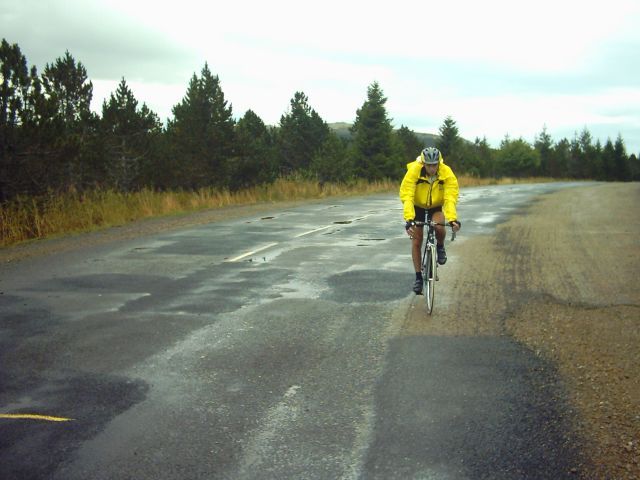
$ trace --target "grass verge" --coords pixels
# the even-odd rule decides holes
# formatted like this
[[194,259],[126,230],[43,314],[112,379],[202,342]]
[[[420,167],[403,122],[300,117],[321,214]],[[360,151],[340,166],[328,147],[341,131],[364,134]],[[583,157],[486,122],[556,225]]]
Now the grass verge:
[[[399,181],[384,180],[375,182],[359,181],[348,184],[325,184],[293,177],[277,179],[273,184],[259,186],[244,190],[233,192],[208,188],[195,191],[157,191],[146,189],[134,192],[121,192],[113,190],[95,190],[83,192],[70,191],[62,194],[51,194],[40,197],[19,197],[0,206],[0,247],[6,247],[30,240],[83,232],[124,224],[141,219],[237,205],[247,205],[285,201],[323,198],[337,196],[361,195],[398,191]],[[480,179],[473,177],[459,176],[460,187],[480,185],[541,182],[550,179]]]

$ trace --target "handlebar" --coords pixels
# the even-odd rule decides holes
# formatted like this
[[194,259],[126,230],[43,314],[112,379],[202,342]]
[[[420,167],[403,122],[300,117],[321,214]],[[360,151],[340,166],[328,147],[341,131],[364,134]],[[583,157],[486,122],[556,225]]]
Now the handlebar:
[[[440,223],[430,220],[426,222],[419,221],[415,221],[415,225],[418,226],[423,226],[427,225],[434,226],[440,226],[452,228],[452,225],[448,224]],[[457,232],[452,229],[452,233],[451,240],[449,241],[454,241],[456,237],[456,233]]]

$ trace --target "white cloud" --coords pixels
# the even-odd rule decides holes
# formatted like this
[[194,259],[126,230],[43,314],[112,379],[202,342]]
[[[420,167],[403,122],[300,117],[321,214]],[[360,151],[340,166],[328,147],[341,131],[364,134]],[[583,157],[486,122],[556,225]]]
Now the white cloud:
[[266,123],[277,123],[296,90],[306,92],[312,105],[326,121],[352,121],[366,97],[366,87],[376,79],[388,98],[387,109],[396,126],[403,124],[415,130],[436,132],[446,115],[452,115],[466,139],[485,135],[495,143],[507,134],[532,139],[546,123],[550,131],[571,132],[591,125],[614,137],[621,131],[632,151],[640,151],[640,134],[636,133],[640,109],[635,80],[640,72],[635,59],[640,42],[637,26],[640,15],[640,1],[618,0],[593,5],[573,0],[542,0],[527,3],[499,0],[445,2],[396,0],[299,2],[291,0],[218,2],[147,0],[49,0],[44,6],[37,0],[26,0],[0,5],[0,27],[10,42],[18,42],[32,62],[52,61],[67,49],[86,66],[93,83],[96,109],[124,76],[140,102],[144,102],[164,119],[171,116],[171,108],[183,98],[191,75],[199,73],[205,62],[220,79],[226,97],[237,116],[252,108]]
[[301,3],[293,0],[265,2],[248,0],[218,3],[203,3],[193,0],[183,0],[178,6],[174,2],[151,0],[103,0],[105,4],[125,16],[131,16],[148,27],[161,30],[175,41],[207,54],[225,55],[222,45],[229,43],[238,47],[238,42],[271,48],[306,49],[375,56],[397,56],[416,59],[453,59],[507,64],[527,70],[547,70],[564,69],[581,65],[595,44],[613,36],[622,35],[635,28],[633,19],[639,10],[638,2],[631,0],[611,0],[605,5],[588,5],[581,1],[569,0],[543,0],[527,3],[500,0],[443,2],[439,1],[343,1],[333,0]]

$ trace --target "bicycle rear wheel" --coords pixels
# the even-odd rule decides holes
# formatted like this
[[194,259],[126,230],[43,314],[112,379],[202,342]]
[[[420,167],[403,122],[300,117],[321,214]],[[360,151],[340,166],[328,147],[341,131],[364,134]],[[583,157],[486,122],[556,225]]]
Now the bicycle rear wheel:
[[428,315],[432,313],[434,302],[436,274],[436,257],[435,246],[425,249],[423,261],[422,270],[424,285],[424,295],[426,303]]

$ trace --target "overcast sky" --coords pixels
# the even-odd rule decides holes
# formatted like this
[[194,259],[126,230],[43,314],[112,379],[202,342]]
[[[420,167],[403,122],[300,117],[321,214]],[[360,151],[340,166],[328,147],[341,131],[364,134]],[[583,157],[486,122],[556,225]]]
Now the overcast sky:
[[356,111],[366,99],[367,86],[377,80],[387,98],[387,111],[395,127],[404,125],[418,132],[436,133],[447,115],[456,120],[461,136],[471,140],[484,137],[496,148],[505,135],[533,142],[544,126],[555,141],[572,137],[586,128],[603,143],[622,134],[628,153],[640,154],[640,0],[610,0],[603,2],[557,0],[515,1],[348,0],[298,1],[230,0],[219,2],[143,0],[0,0],[0,35],[10,43],[18,43],[29,64],[41,71],[67,51],[86,68],[94,87],[93,109],[100,112],[103,99],[112,93],[123,76],[140,103],[144,102],[164,120],[172,116],[172,107],[183,99],[192,74],[199,74],[206,61],[218,78],[236,119],[250,108],[268,124],[277,124],[296,91],[304,91],[314,109],[328,122],[354,122]]

